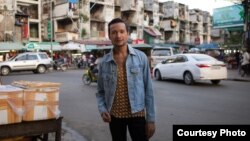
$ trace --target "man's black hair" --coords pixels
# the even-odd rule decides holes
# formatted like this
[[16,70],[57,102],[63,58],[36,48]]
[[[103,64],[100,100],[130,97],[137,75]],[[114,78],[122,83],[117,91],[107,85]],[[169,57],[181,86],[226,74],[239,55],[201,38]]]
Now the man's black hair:
[[108,34],[110,34],[110,26],[113,24],[120,23],[124,23],[127,31],[128,33],[128,27],[126,23],[121,19],[120,18],[116,18],[112,20],[111,20],[108,25]]

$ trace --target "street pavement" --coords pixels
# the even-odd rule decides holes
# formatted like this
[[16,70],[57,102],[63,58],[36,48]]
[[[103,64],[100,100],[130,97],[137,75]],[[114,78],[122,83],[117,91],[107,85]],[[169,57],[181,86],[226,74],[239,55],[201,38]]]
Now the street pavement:
[[[87,141],[86,138],[85,138],[77,132],[69,127],[67,125],[64,121],[62,124],[61,139],[61,141]],[[55,133],[51,133],[53,134],[49,134],[49,141],[54,141],[55,139]]]
[[[79,134],[79,133],[68,127],[67,127],[66,123],[63,123],[62,130],[62,141],[87,141],[86,138],[85,138]],[[228,77],[227,81],[239,81],[250,82],[250,75],[242,77],[239,75],[238,70],[234,69],[229,69],[228,72]],[[53,133],[51,136],[50,134],[49,141],[53,141],[54,137]]]
[[239,74],[237,69],[228,69],[228,79],[226,80],[237,81],[241,81],[250,82],[250,75],[246,75],[243,77],[239,76],[241,75]]

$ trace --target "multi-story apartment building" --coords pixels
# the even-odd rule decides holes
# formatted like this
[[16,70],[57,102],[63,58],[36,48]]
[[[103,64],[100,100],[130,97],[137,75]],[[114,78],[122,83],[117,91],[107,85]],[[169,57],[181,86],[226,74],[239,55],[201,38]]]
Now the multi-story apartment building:
[[126,21],[129,26],[129,29],[131,37],[133,40],[136,39],[142,39],[143,37],[143,32],[144,12],[144,7],[143,0],[131,0],[123,1],[121,0],[121,18],[125,21]]
[[160,17],[159,12],[159,4],[158,0],[144,0],[144,26],[158,26]]
[[191,35],[190,39],[191,39],[190,43],[195,45],[203,43],[209,43],[211,40],[210,36],[211,34],[211,17],[208,12],[205,12],[198,9],[193,9],[191,10],[190,11],[190,25]]
[[41,1],[39,0],[1,0],[0,9],[1,9],[0,20],[1,31],[0,40],[3,41],[12,41],[19,42],[32,41],[36,41],[40,42],[41,40]]
[[196,45],[204,43],[209,43],[211,40],[210,36],[211,32],[211,17],[209,13],[198,9],[193,9],[189,10],[188,6],[185,5],[180,3],[177,3],[173,1],[166,1],[168,2],[163,2],[161,6],[160,7],[160,11],[162,15],[160,22],[161,31],[163,32],[164,40],[168,43],[172,43],[184,45]]
[[107,25],[110,20],[114,18],[114,11],[115,7],[114,4],[114,0],[80,0],[76,3],[73,3],[68,0],[55,0],[55,4],[53,8],[54,31],[55,36],[54,40],[58,42],[68,42],[83,39],[104,39],[108,37]]
[[0,0],[0,40],[1,42],[10,41],[14,40],[14,36],[15,24],[14,25],[15,19],[14,20],[15,15],[14,8],[15,3],[12,1]]
[[[49,7],[49,10],[44,10],[43,12],[45,13],[42,13],[49,16],[47,18],[45,15],[44,20],[43,18],[45,24],[47,28],[44,29],[49,29],[47,26],[50,26],[50,21],[52,20],[53,25],[54,37],[54,41],[64,43],[70,41],[77,40],[79,37],[79,11],[79,4],[77,3],[71,3],[67,1],[69,0],[56,0],[52,1],[50,0],[47,4],[45,0],[44,3],[44,7]],[[46,31],[48,32],[44,32],[44,39],[50,39],[48,35],[49,34],[48,30]],[[48,5],[50,6],[45,6]]]
[[105,40],[108,36],[108,22],[112,20],[114,17],[114,11],[115,7],[114,4],[114,0],[90,0],[90,37],[93,39],[101,39]]
[[[147,34],[159,40],[162,40],[166,43],[172,43],[184,45],[192,45],[210,42],[211,26],[211,17],[209,13],[196,9],[189,10],[188,6],[171,1],[160,3],[156,0],[83,0],[11,0],[13,1],[2,0],[0,6],[0,21],[1,31],[0,40],[11,40],[11,36],[17,41],[23,42],[26,41],[35,41],[40,42],[45,41],[67,43],[72,41],[88,39],[95,40],[108,40],[108,22],[115,17],[120,17],[128,23],[130,29],[129,33],[132,40],[141,39],[149,40]],[[157,43],[153,40],[147,42],[151,44]],[[7,18],[6,14],[12,15],[12,18]],[[6,24],[7,21],[13,24]],[[2,3],[5,3],[5,9]]]
[[211,41],[211,37],[212,23],[212,19],[210,14],[209,13],[209,12],[204,11],[202,12],[203,18],[203,33],[202,31],[203,39],[203,43],[210,43]]
[[189,15],[188,6],[178,3],[171,1],[167,2],[165,2],[163,3],[161,8],[162,14],[160,27],[163,29],[163,34],[164,38],[167,43],[189,43],[190,41],[189,21]]
[[117,18],[121,17],[121,0],[114,0],[114,18]]
[[159,30],[160,28],[159,24],[161,15],[159,12],[159,4],[158,0],[144,0],[144,18],[143,29],[144,27],[143,40],[144,38],[145,42],[151,44],[158,43],[164,38],[160,38],[162,37],[162,35]]

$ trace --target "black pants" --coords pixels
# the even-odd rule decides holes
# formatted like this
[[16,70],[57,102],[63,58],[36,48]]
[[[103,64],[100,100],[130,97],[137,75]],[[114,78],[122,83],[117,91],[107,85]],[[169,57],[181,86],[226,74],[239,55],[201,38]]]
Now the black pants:
[[109,124],[112,137],[112,141],[127,141],[127,126],[131,137],[132,141],[148,141],[146,137],[145,127],[146,123],[146,121],[144,117],[128,118],[116,118],[112,116],[111,115],[111,120],[110,124]]
[[247,74],[248,76],[250,72],[250,64],[248,64],[241,66],[243,71],[242,77],[243,76]]

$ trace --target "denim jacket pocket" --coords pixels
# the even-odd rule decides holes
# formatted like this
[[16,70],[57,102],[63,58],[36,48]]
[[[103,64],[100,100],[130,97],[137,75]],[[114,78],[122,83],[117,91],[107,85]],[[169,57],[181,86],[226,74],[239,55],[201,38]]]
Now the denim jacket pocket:
[[110,87],[110,86],[112,79],[112,75],[108,74],[103,74],[104,87],[107,88],[105,87]]
[[136,68],[131,68],[130,70],[131,74],[138,74],[140,72],[140,68],[138,67]]

